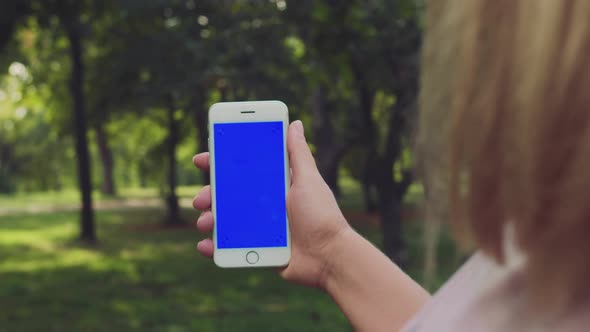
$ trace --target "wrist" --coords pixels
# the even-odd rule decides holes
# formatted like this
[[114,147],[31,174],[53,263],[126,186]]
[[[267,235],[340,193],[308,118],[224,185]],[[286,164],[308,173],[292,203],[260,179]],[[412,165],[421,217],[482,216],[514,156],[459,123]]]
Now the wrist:
[[360,235],[351,227],[346,222],[346,226],[337,231],[328,245],[324,248],[322,268],[319,283],[321,289],[329,293],[330,285],[334,283],[335,278],[340,274],[339,270],[343,267],[341,260],[346,259],[345,254],[347,248],[354,247],[357,239]]

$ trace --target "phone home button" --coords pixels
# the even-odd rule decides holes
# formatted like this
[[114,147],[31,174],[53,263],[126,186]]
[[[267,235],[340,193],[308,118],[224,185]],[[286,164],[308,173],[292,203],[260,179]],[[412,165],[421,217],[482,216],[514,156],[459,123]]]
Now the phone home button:
[[246,261],[250,264],[254,264],[258,262],[259,258],[259,256],[257,252],[253,251],[249,251],[246,256]]

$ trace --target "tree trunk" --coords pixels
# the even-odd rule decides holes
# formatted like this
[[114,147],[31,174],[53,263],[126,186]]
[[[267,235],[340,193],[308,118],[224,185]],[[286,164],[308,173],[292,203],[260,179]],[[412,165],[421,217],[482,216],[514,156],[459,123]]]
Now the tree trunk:
[[[200,126],[199,125],[198,134],[198,145],[199,153],[203,152],[207,152],[209,151],[208,142],[208,136],[207,123],[208,122],[204,121],[204,125]],[[210,183],[210,176],[208,172],[202,172],[202,179],[201,181],[203,185],[209,185]],[[203,123],[203,121],[200,122]]]
[[[193,104],[194,114],[194,118],[195,126],[197,133],[198,153],[207,152],[208,150],[208,139],[209,139],[207,110],[204,106],[204,93],[197,98]],[[210,182],[210,177],[208,172],[202,172],[202,184],[207,186]]]
[[401,221],[401,199],[395,195],[387,194],[381,194],[379,205],[379,212],[381,216],[382,229],[383,233],[383,244],[385,254],[400,267],[405,267],[407,264],[407,258],[404,250],[404,246]]
[[363,136],[367,151],[363,167],[361,181],[365,209],[367,213],[372,213],[376,211],[377,205],[374,195],[374,191],[376,183],[375,172],[379,167],[377,164],[378,157],[377,152],[377,139],[373,121],[369,111],[365,110],[365,116],[363,128],[364,130]]
[[325,181],[332,190],[334,194],[337,198],[341,196],[341,190],[339,184],[339,166],[340,158],[336,156],[333,150],[326,146],[317,146],[317,166],[320,173]]
[[167,180],[168,178],[168,192],[166,196],[166,199],[168,211],[168,217],[166,221],[166,225],[175,225],[182,224],[179,208],[178,199],[176,192],[177,181],[176,166],[176,150],[178,142],[178,124],[175,118],[175,111],[174,102],[171,100],[168,110],[168,134],[167,145],[168,173]]
[[110,196],[114,196],[116,193],[113,174],[114,165],[112,153],[111,149],[109,145],[107,136],[102,125],[95,126],[95,128],[98,150],[102,165],[102,174],[103,174],[101,190],[104,195]]
[[80,31],[80,23],[77,17],[70,17],[71,22],[67,21],[63,22],[70,44],[71,70],[70,91],[73,101],[73,124],[75,140],[75,148],[77,159],[78,181],[82,204],[81,211],[81,220],[80,239],[86,242],[92,243],[96,241],[94,218],[92,202],[92,191],[90,161],[88,148],[87,129],[85,109],[85,98],[83,85],[84,81],[83,49]]
[[377,205],[375,201],[373,190],[374,189],[373,170],[375,159],[373,153],[369,153],[366,158],[362,176],[361,180],[362,192],[365,210],[368,213],[374,213],[377,209]]
[[396,161],[400,158],[402,149],[401,138],[403,125],[405,123],[399,108],[393,108],[393,113],[390,119],[389,128],[385,147],[382,153],[376,157],[373,169],[373,178],[378,198],[378,207],[381,217],[383,230],[384,248],[386,255],[401,267],[406,267],[408,260],[403,240],[401,214],[402,201],[412,180],[411,172],[405,171],[402,178],[399,182],[394,179],[393,168]]
[[319,172],[333,192],[336,197],[339,197],[341,192],[338,181],[338,173],[341,156],[341,147],[338,146],[338,142],[335,137],[332,123],[329,114],[329,110],[326,104],[323,87],[320,85],[315,90],[312,97],[312,125],[316,150],[316,159]]
[[375,97],[375,91],[368,86],[369,81],[366,76],[364,68],[364,61],[357,56],[352,56],[351,68],[354,75],[358,97],[359,105],[359,113],[361,118],[362,130],[361,140],[367,149],[361,177],[361,183],[363,199],[366,213],[371,213],[375,212],[377,208],[377,204],[373,196],[374,182],[373,175],[377,153],[377,133],[372,115]]
[[405,191],[405,183],[398,183],[394,181],[392,171],[394,159],[386,158],[380,158],[381,160],[377,160],[374,170],[374,184],[377,192],[378,200],[378,211],[381,217],[381,223],[383,235],[383,245],[385,254],[402,268],[407,264],[407,259],[404,248],[401,219],[401,209],[402,201]]

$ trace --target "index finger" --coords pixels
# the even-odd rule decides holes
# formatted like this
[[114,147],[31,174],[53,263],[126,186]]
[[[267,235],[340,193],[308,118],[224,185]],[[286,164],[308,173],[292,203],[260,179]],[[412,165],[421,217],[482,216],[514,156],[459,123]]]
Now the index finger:
[[204,152],[198,154],[193,157],[193,162],[196,167],[204,171],[209,171],[209,152]]

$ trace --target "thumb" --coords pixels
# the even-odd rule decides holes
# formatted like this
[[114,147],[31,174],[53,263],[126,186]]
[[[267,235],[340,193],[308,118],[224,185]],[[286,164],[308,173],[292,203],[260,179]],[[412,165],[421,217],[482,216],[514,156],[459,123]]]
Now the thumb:
[[287,145],[290,163],[293,175],[293,181],[297,181],[298,178],[305,178],[318,172],[313,155],[310,150],[304,135],[304,128],[301,120],[295,121],[289,126],[287,140]]

